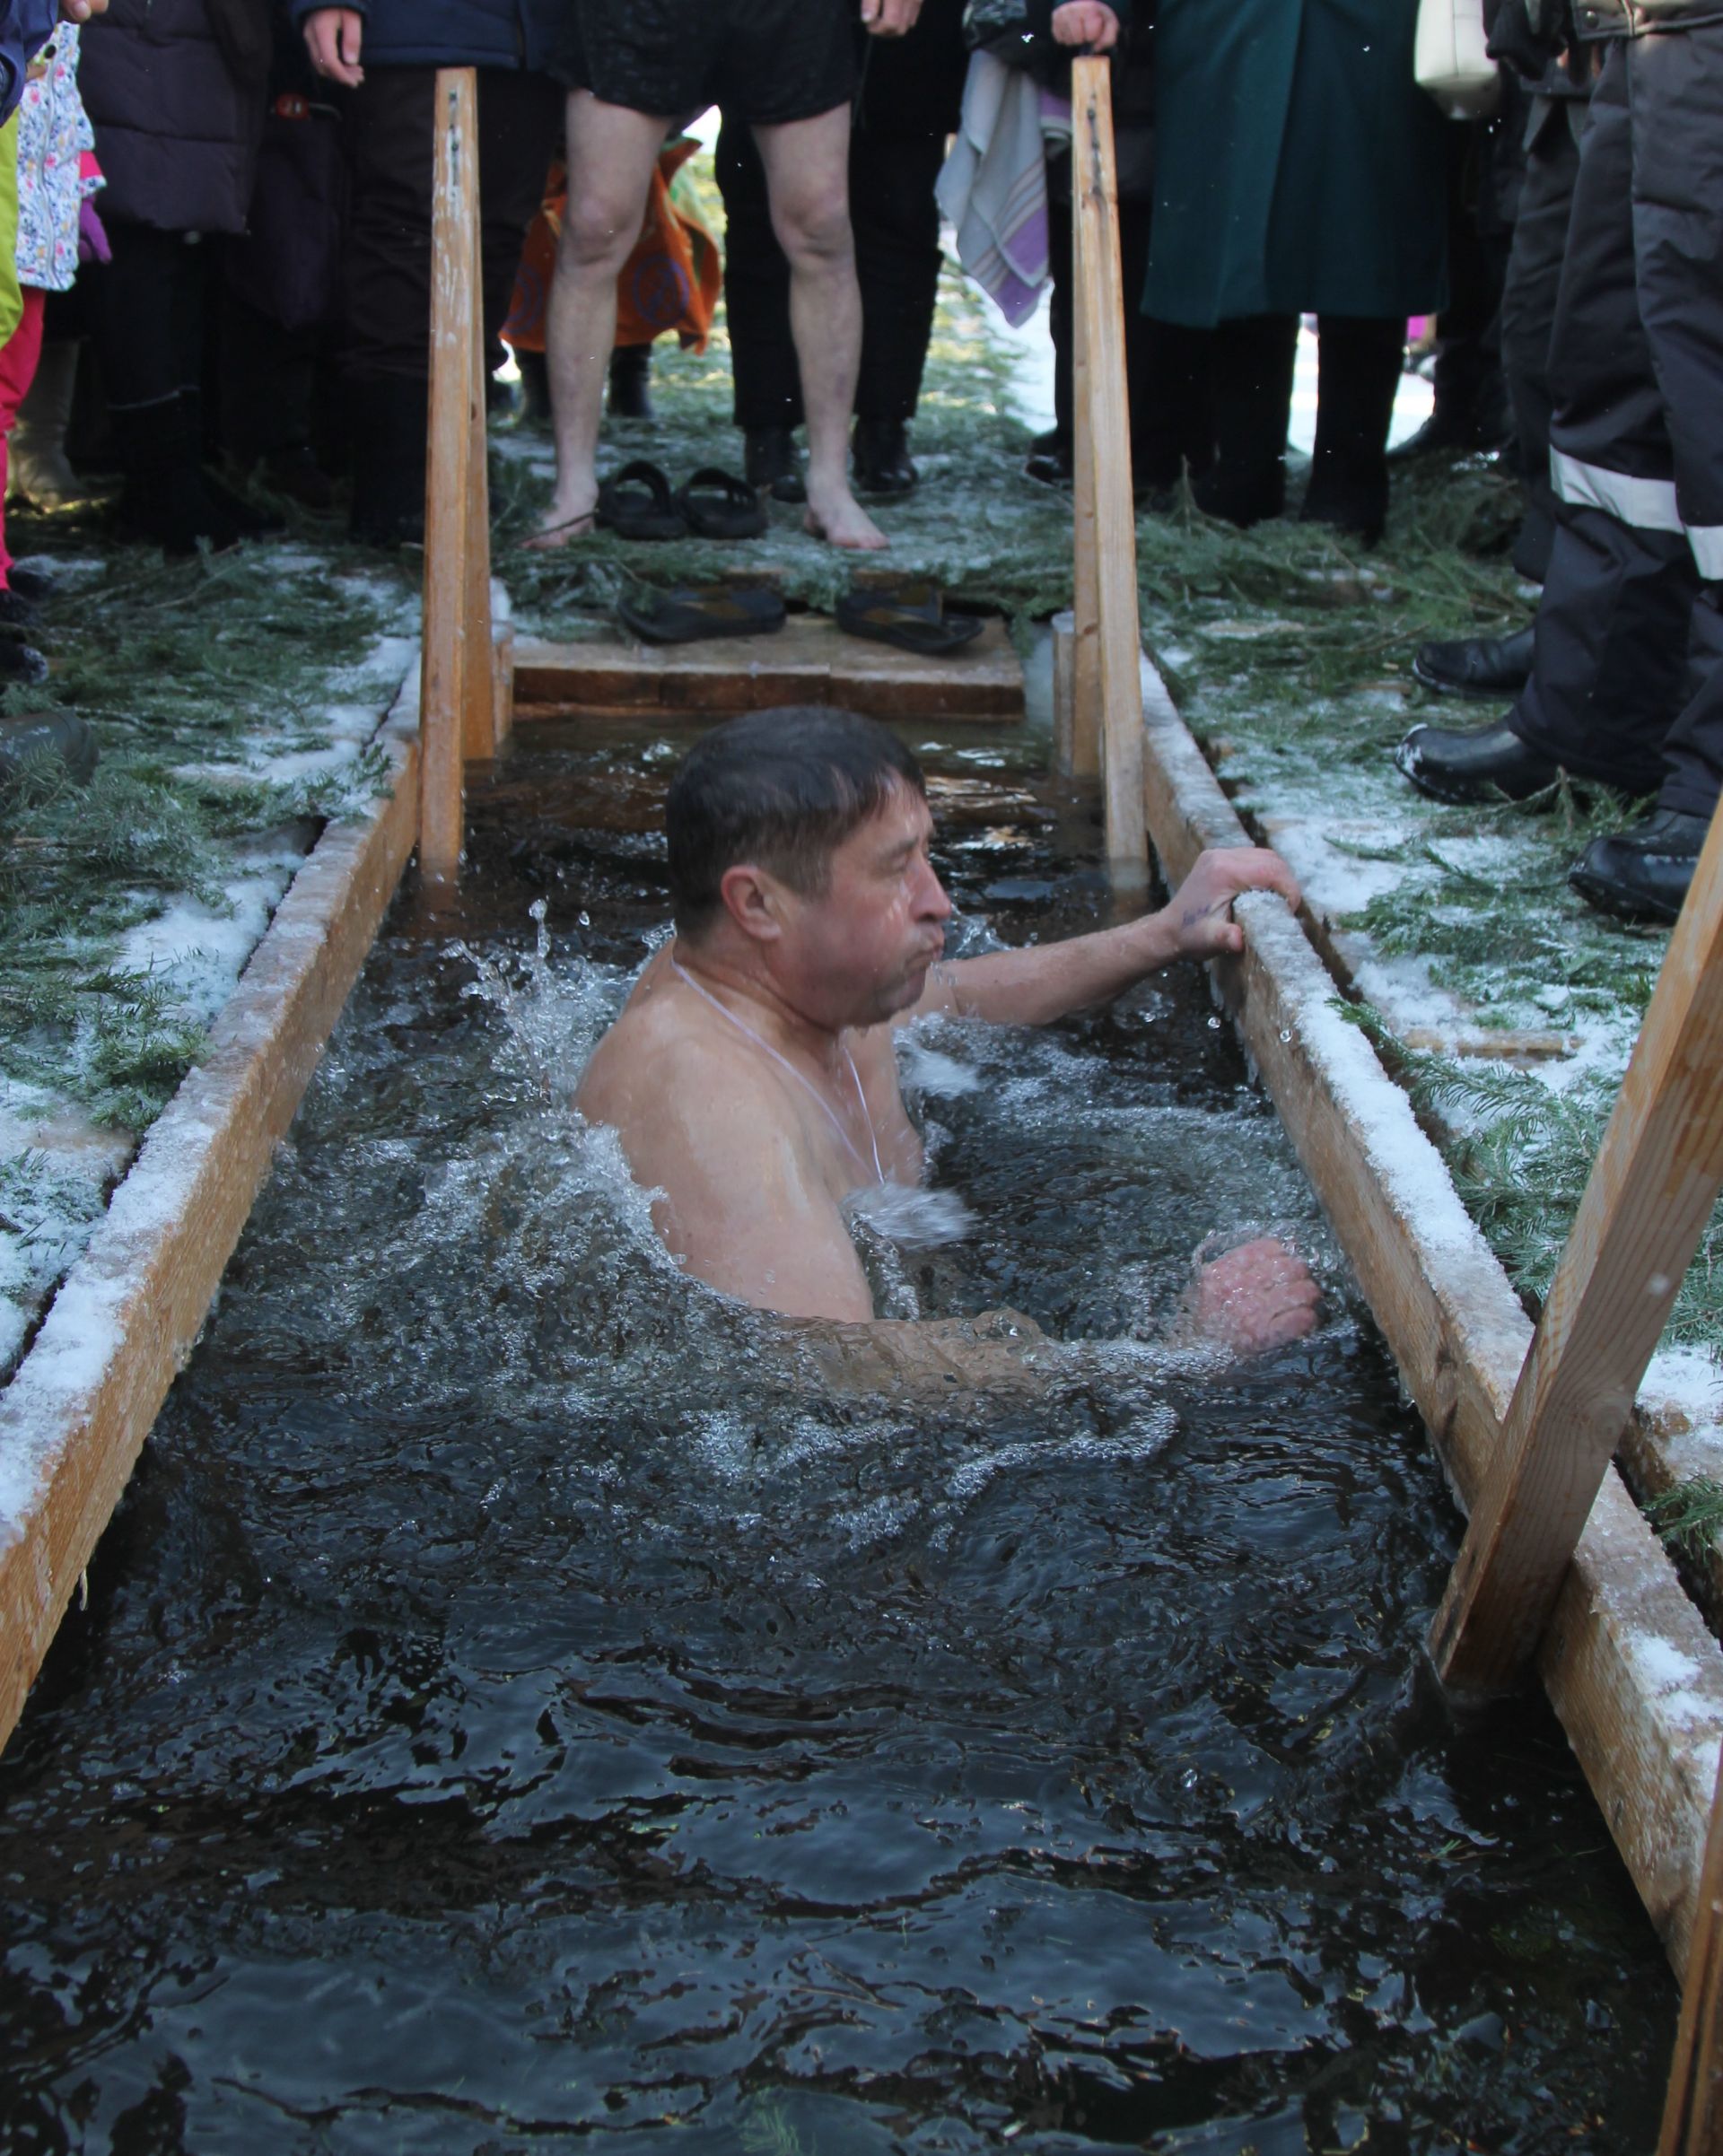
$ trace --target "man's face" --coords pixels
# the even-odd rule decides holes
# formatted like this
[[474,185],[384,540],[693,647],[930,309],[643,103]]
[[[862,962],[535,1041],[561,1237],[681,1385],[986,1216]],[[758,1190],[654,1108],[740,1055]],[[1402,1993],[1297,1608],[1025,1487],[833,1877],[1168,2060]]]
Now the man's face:
[[814,896],[792,895],[785,933],[777,956],[789,977],[784,983],[797,1007],[824,1025],[856,1026],[881,1023],[918,1000],[929,968],[943,950],[943,926],[952,909],[928,859],[933,823],[923,798],[907,786],[897,785],[881,807],[833,851],[826,890]]

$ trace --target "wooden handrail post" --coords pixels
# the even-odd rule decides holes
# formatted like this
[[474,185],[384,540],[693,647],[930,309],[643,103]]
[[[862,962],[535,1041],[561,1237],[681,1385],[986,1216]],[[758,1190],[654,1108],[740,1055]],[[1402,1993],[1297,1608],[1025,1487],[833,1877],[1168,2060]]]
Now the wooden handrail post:
[[[1062,734],[1055,738],[1054,753],[1062,775],[1092,779],[1101,772],[1101,704],[1099,643],[1098,561],[1095,502],[1095,469],[1088,338],[1084,307],[1072,306],[1073,596],[1070,660],[1070,701]],[[1075,266],[1080,205],[1073,191],[1072,244]]]
[[1143,797],[1141,637],[1123,290],[1109,64],[1103,57],[1074,60],[1071,76],[1073,234],[1077,331],[1073,368],[1076,525],[1076,694],[1074,752],[1080,755],[1096,721],[1085,714],[1098,706],[1108,870],[1118,886],[1141,886],[1148,878]]
[[441,69],[436,74],[429,420],[427,445],[421,711],[420,868],[425,880],[448,883],[459,876],[464,831],[463,763],[473,748],[480,698],[485,713],[482,754],[490,755],[494,739],[485,407],[479,265],[479,188],[476,70],[467,67]]
[[1523,1367],[1430,1637],[1430,1654],[1442,1681],[1461,1694],[1487,1695],[1509,1688],[1535,1651],[1683,1279],[1723,1186],[1723,817],[1715,817],[1605,1133]]
[[1721,1763],[1707,1837],[1692,1942],[1684,1978],[1679,2023],[1657,2156],[1717,2156],[1723,2148],[1723,1767]]

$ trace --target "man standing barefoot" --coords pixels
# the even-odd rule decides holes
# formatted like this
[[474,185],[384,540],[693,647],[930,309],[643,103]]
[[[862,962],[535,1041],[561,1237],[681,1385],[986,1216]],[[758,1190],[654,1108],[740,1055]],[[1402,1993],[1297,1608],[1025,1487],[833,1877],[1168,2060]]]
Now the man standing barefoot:
[[[848,206],[848,153],[854,63],[851,26],[857,0],[573,0],[564,74],[570,85],[567,113],[568,205],[547,316],[547,354],[557,460],[556,491],[532,545],[552,548],[592,529],[599,493],[595,461],[603,391],[615,329],[617,279],[638,236],[659,149],[670,128],[714,103],[752,127],[766,172],[774,227],[792,266],[791,311],[809,424],[808,529],[843,548],[878,549],[888,544],[852,495],[847,471],[847,436],[861,347],[861,312]],[[860,0],[862,20],[873,35],[899,37],[914,23],[921,0]]]

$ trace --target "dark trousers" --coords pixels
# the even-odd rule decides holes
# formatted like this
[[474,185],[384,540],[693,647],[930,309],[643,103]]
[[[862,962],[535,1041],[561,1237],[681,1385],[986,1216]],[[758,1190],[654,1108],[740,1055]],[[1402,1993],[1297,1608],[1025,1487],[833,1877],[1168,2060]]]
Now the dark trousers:
[[1723,165],[1716,132],[1723,101],[1723,24],[1613,43],[1596,88],[1584,138],[1555,319],[1551,376],[1554,405],[1551,438],[1559,524],[1536,624],[1535,670],[1512,716],[1524,739],[1576,772],[1657,796],[1662,807],[1709,816],[1723,784]]
[[204,342],[204,294],[209,243],[111,216],[106,222],[113,258],[108,266],[90,266],[80,277],[89,324],[98,350],[109,408],[115,412],[161,404],[201,386]]
[[[944,158],[944,138],[938,134],[892,138],[862,127],[852,137],[849,190],[864,329],[854,412],[863,421],[907,421],[914,415],[932,324],[941,257],[933,186]],[[726,121],[716,145],[717,175],[726,210],[725,297],[733,368],[736,424],[745,429],[799,426],[804,415],[789,310],[790,270],[772,228],[764,168],[748,128]]]
[[1449,301],[1438,318],[1434,370],[1435,405],[1439,411],[1473,416],[1487,434],[1499,425],[1502,402],[1502,368],[1499,321],[1509,248],[1509,228],[1496,214],[1491,133],[1485,123],[1451,124],[1447,135],[1447,208]]
[[1550,477],[1550,437],[1552,412],[1550,376],[1554,317],[1579,170],[1579,136],[1585,108],[1572,100],[1535,99],[1528,126],[1526,161],[1500,309],[1500,340],[1504,375],[1513,412],[1526,513],[1512,556],[1518,573],[1536,582],[1544,580],[1554,540],[1556,505]]
[[[375,65],[353,98],[349,120],[353,173],[352,206],[343,275],[345,372],[355,382],[427,378],[431,283],[434,68]],[[564,94],[548,78],[519,71],[481,68],[478,74],[478,142],[481,186],[482,299],[487,349],[494,349],[510,301],[525,231],[542,199],[548,165],[559,139]]]
[[319,327],[288,329],[258,310],[232,289],[223,290],[206,377],[218,390],[218,429],[222,448],[247,468],[266,457],[310,442],[318,369],[326,339]]
[[[1189,458],[1194,474],[1204,470],[1211,458],[1213,421],[1205,363],[1210,336],[1148,318],[1133,303],[1146,280],[1153,205],[1147,199],[1122,197],[1117,205],[1125,313],[1125,348],[1133,484],[1139,488],[1165,488],[1178,482],[1183,460]],[[1054,354],[1054,407],[1057,435],[1067,444],[1071,441],[1074,275],[1067,158],[1062,187],[1059,166],[1050,164],[1048,254],[1050,274],[1049,328]]]

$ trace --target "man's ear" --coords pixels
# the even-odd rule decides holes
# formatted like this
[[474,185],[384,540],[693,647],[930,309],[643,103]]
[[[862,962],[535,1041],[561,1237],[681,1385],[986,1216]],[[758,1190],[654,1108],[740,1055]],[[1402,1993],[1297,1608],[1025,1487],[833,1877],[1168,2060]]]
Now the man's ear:
[[776,941],[783,933],[786,895],[783,886],[767,871],[752,864],[737,864],[725,871],[721,880],[720,894],[728,913],[745,935],[762,942]]

